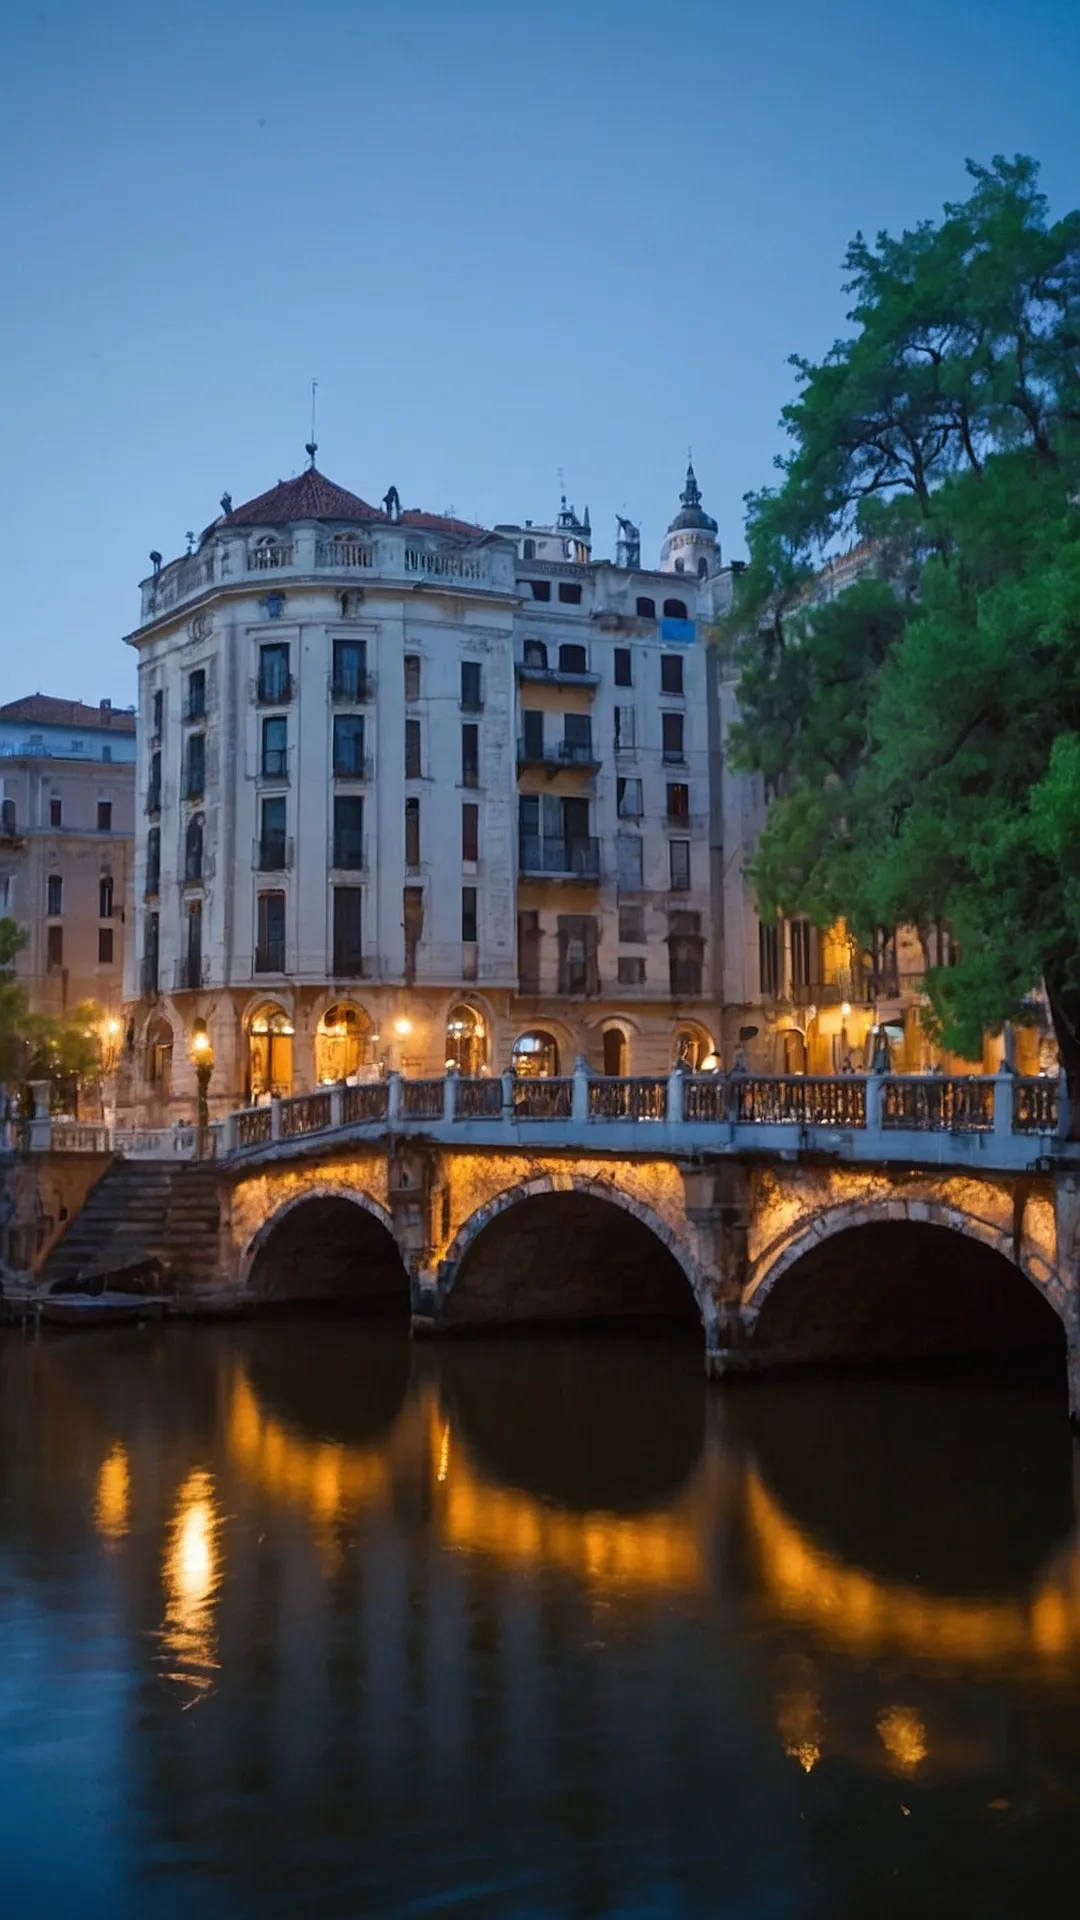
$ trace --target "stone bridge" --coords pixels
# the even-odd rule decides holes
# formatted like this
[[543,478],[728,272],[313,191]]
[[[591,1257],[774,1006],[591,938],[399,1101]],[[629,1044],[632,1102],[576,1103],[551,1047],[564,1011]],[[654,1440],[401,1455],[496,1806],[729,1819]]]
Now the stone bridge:
[[1076,1278],[1080,1247],[1080,1156],[1057,1135],[1057,1086],[1048,1080],[870,1076],[782,1080],[676,1074],[664,1080],[600,1080],[582,1068],[564,1080],[389,1081],[335,1089],[230,1115],[215,1137],[222,1193],[221,1285],[189,1304],[226,1307],[348,1297],[373,1310],[408,1310],[417,1335],[548,1322],[681,1321],[697,1329],[713,1376],[811,1362],[967,1355],[1054,1355],[1065,1364],[1073,1416],[1080,1419],[1080,1316]]

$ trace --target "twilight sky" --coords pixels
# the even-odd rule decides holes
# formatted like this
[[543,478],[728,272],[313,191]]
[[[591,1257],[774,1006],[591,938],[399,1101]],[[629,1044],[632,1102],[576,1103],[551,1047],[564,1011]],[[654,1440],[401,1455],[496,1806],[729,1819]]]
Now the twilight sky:
[[591,508],[597,554],[612,552],[617,510],[640,520],[649,561],[677,504],[688,444],[726,552],[741,552],[742,494],[769,480],[792,350],[817,358],[843,327],[840,257],[853,231],[905,226],[965,193],[964,157],[1033,152],[1055,211],[1080,202],[1079,0],[761,0],[546,0],[414,0],[400,8],[364,0],[186,0],[8,0],[0,21],[0,260],[0,406],[6,601],[0,647],[0,701],[35,690],[88,699],[134,699],[134,656],[123,646],[152,547],[171,559],[216,513],[223,488],[239,503],[303,466],[312,376],[318,378],[319,467],[371,500],[396,483],[404,504],[495,520],[551,517],[561,466],[572,503]]

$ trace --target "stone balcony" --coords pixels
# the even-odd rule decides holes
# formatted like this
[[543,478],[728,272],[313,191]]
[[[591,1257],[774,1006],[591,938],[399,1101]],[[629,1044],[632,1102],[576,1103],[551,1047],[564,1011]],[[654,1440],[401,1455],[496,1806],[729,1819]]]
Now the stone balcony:
[[332,579],[335,586],[366,586],[377,581],[422,588],[511,596],[515,594],[515,556],[511,548],[490,541],[462,542],[390,525],[368,534],[357,533],[328,538],[323,527],[297,526],[282,538],[253,537],[244,529],[227,530],[209,540],[203,549],[172,562],[141,583],[141,624],[146,625],[182,606],[197,604],[214,591],[248,584],[262,592],[280,591],[290,582],[314,583]]

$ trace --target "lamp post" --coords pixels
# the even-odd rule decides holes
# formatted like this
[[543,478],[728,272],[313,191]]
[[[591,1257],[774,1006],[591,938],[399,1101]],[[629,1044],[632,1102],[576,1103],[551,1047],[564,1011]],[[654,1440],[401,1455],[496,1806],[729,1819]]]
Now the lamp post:
[[209,1127],[209,1109],[208,1100],[209,1088],[214,1066],[213,1048],[209,1035],[204,1025],[197,1028],[192,1037],[191,1056],[195,1071],[198,1090],[197,1123],[200,1139],[199,1144],[200,1158],[206,1132]]

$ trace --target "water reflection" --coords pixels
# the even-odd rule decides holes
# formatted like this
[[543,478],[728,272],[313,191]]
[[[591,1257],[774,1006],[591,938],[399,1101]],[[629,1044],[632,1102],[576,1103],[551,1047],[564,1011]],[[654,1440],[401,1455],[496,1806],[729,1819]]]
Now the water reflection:
[[[448,1911],[500,1920],[521,1913],[865,1913],[879,1869],[890,1889],[900,1798],[937,1837],[921,1870],[906,1864],[907,1911],[936,1911],[937,1869],[955,1884],[959,1792],[977,1809],[1026,1807],[1031,1907],[1047,1905],[1060,1866],[1080,1845],[1080,1573],[1067,1428],[1044,1399],[948,1385],[708,1392],[692,1351],[645,1342],[501,1342],[438,1351],[362,1326],[177,1329],[153,1345],[0,1351],[0,1631],[10,1655],[0,1693],[0,1811],[44,1786],[39,1734],[59,1714],[65,1654],[53,1652],[57,1695],[33,1665],[31,1630],[9,1596],[28,1593],[61,1650],[72,1611],[109,1738],[52,1763],[91,1778],[133,1880],[111,1913],[165,1920],[156,1890],[184,1860],[203,1911],[240,1916]],[[950,1910],[997,1914],[998,1841],[979,1832]]]
[[220,1579],[220,1517],[215,1498],[213,1475],[204,1469],[190,1471],[179,1489],[167,1541],[163,1567],[166,1607],[160,1638],[165,1674],[197,1697],[210,1691],[218,1664],[215,1615]]
[[127,1449],[117,1441],[102,1462],[95,1491],[94,1514],[96,1528],[104,1539],[116,1543],[128,1532],[130,1521],[130,1472]]

